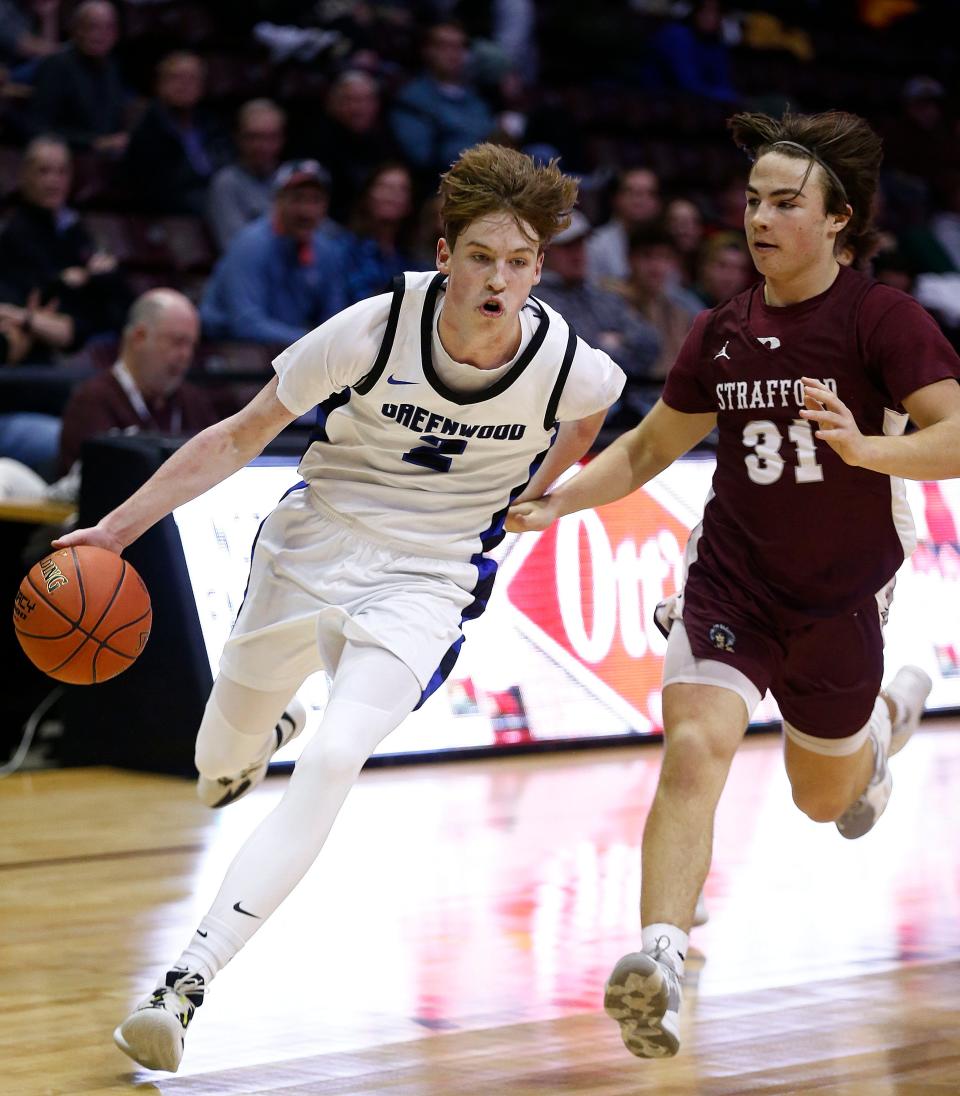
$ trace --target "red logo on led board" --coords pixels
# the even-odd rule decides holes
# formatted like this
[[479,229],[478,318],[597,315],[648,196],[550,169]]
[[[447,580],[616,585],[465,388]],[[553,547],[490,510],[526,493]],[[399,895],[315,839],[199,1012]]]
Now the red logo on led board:
[[574,673],[586,688],[618,710],[640,731],[660,727],[659,694],[666,641],[652,620],[657,603],[675,592],[682,573],[682,557],[690,529],[643,489],[622,500],[599,509],[568,515],[541,535],[510,580],[506,590],[509,601],[522,615],[520,626],[530,638]]

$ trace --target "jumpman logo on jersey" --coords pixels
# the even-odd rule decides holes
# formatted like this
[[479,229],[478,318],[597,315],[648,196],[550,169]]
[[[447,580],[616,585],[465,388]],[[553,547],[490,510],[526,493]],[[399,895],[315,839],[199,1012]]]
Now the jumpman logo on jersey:
[[727,353],[727,349],[730,340],[727,340],[724,344],[720,351],[714,356],[714,361],[720,358],[724,358],[731,361],[729,354]]

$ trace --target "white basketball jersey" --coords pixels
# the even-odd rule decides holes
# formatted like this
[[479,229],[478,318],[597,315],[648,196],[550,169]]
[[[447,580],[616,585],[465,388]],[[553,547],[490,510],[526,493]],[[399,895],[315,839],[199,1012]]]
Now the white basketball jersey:
[[[469,394],[450,390],[439,377],[432,359],[433,320],[445,275],[409,272],[396,280],[385,336],[373,366],[360,381],[331,396],[319,406],[317,428],[300,464],[300,472],[322,503],[384,537],[421,548],[424,554],[471,561],[501,541],[506,510],[539,466],[557,434],[557,407],[577,346],[576,334],[554,310],[532,298],[525,307],[537,310],[540,320],[531,340],[509,369],[489,387]],[[598,392],[609,379],[598,377]]]

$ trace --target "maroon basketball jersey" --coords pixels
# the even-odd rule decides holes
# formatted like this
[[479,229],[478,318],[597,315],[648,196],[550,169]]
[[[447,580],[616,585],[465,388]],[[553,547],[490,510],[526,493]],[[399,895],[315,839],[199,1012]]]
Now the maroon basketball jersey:
[[913,526],[901,480],[845,464],[825,442],[814,438],[816,425],[798,415],[803,403],[801,376],[817,377],[846,403],[863,434],[901,433],[907,424],[901,401],[912,392],[944,378],[960,377],[960,360],[929,315],[910,296],[874,282],[848,268],[842,268],[830,289],[797,305],[775,308],[764,304],[762,282],[697,319],[666,382],[663,400],[678,412],[717,412],[719,443],[712,493],[706,507],[697,561],[690,569],[688,589],[706,582],[740,602],[745,592],[803,614],[830,615],[855,607],[886,584],[914,546]]

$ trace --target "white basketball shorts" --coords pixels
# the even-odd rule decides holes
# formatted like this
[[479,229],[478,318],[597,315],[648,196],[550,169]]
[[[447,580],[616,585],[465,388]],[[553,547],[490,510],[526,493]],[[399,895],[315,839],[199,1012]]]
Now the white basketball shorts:
[[343,517],[338,519],[305,486],[289,492],[262,524],[254,549],[247,593],[219,663],[224,675],[251,688],[266,690],[296,689],[308,675],[321,669],[333,675],[347,640],[382,646],[405,662],[425,690],[452,646],[461,640],[462,611],[473,602],[479,569],[470,563],[411,554],[403,545],[378,538],[376,533]]

